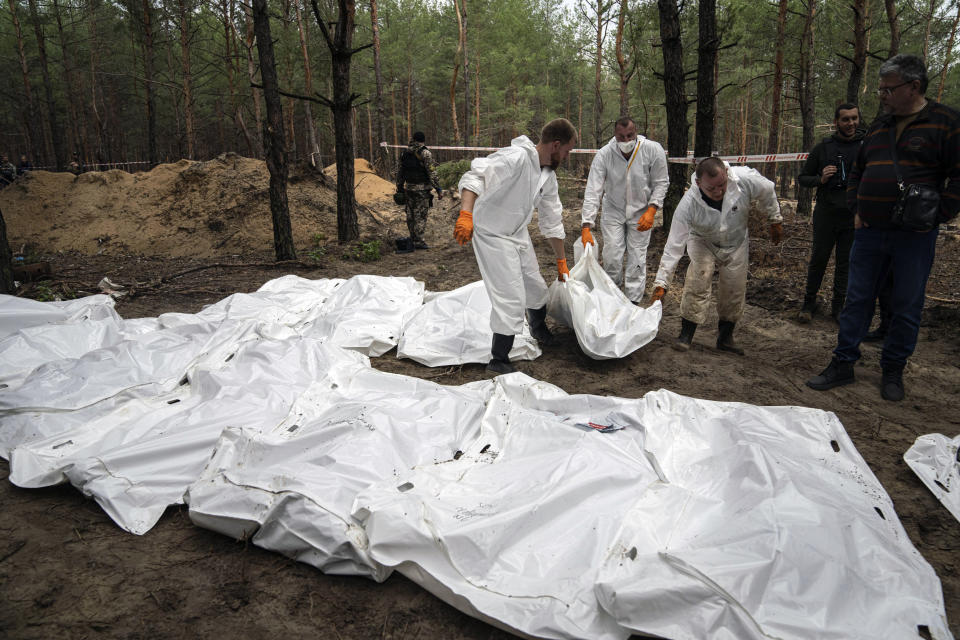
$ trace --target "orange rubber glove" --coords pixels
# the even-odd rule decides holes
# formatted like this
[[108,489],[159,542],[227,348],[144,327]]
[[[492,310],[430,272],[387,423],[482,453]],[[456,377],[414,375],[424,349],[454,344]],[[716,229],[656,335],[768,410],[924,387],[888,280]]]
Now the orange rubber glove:
[[637,230],[643,232],[652,228],[657,208],[651,204],[645,211],[639,220],[637,226]]
[[565,280],[564,276],[569,277],[569,270],[567,266],[566,259],[557,259],[558,278],[561,282]]
[[666,290],[664,287],[656,286],[651,296],[651,301],[650,299],[651,304],[663,298],[665,294]]
[[587,244],[595,244],[591,231],[589,227],[582,227],[581,238],[584,249]]
[[454,237],[461,246],[470,241],[473,231],[472,212],[461,210],[454,229]]
[[783,227],[782,223],[772,223],[770,226],[770,238],[774,245],[779,245],[783,239]]

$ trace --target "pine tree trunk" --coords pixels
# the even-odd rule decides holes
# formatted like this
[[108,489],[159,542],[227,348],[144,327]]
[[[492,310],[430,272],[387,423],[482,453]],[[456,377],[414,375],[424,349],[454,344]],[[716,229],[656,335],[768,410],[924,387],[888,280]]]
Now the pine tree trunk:
[[[805,19],[801,44],[799,92],[801,118],[803,130],[803,137],[802,144],[804,149],[811,149],[814,143],[815,129],[815,112],[814,93],[815,89],[814,68],[814,20],[816,16],[816,10],[817,0],[808,0],[808,9]],[[813,189],[809,188],[803,188],[799,190],[797,210],[798,216],[809,216],[811,212]]]
[[900,32],[899,21],[896,4],[896,0],[884,0],[884,4],[888,20],[890,35],[890,40],[888,58],[895,56],[899,52],[900,36]]
[[621,117],[629,115],[629,96],[628,89],[629,81],[632,76],[632,71],[627,71],[628,64],[625,56],[623,52],[623,42],[626,17],[628,10],[628,0],[620,0],[620,5],[618,16],[615,45],[615,53],[618,66],[619,86],[619,114]]
[[190,20],[189,16],[191,8],[187,7],[187,0],[177,0],[179,24],[179,34],[181,54],[181,66],[183,75],[182,82],[182,87],[184,102],[185,130],[187,155],[188,159],[195,159],[195,133],[194,112],[193,81],[191,61],[190,34]]
[[375,163],[378,174],[382,176],[388,176],[390,171],[389,157],[387,148],[379,144],[386,141],[385,118],[385,110],[383,94],[383,82],[380,55],[380,33],[378,19],[378,0],[370,0],[373,42],[374,67],[376,87],[375,107],[376,111],[377,154]]
[[866,10],[867,0],[853,0],[852,8],[854,16],[853,42],[854,46],[851,70],[846,93],[846,101],[857,105],[861,85],[863,81],[867,56],[867,33]]
[[712,155],[714,134],[713,127],[716,101],[714,79],[714,69],[717,55],[718,43],[716,32],[716,0],[699,0],[699,33],[697,91],[697,111],[694,155],[699,158]]
[[[779,146],[779,137],[781,117],[781,99],[783,91],[783,69],[785,38],[785,31],[788,0],[780,0],[779,5],[777,25],[777,38],[773,80],[771,118],[766,154],[776,154]],[[777,163],[766,163],[764,167],[764,175],[771,180],[776,180]]]
[[14,295],[16,289],[14,282],[12,270],[12,262],[13,256],[8,241],[5,221],[3,217],[2,211],[0,211],[0,294]]
[[449,93],[451,116],[451,120],[454,136],[454,141],[459,144],[461,137],[458,121],[456,105],[456,92],[460,58],[463,52],[464,36],[463,23],[458,0],[454,0],[454,7],[456,15],[458,28],[458,44],[453,63],[453,70]]
[[29,0],[29,6],[30,14],[37,40],[38,50],[47,106],[48,118],[53,155],[56,167],[59,172],[66,167],[66,156],[57,115],[58,111],[53,94],[53,87],[49,72],[44,32],[37,9],[37,0]]
[[[687,115],[687,102],[684,85],[683,53],[679,15],[676,0],[658,0],[658,7],[660,18],[660,31],[664,64],[664,84],[668,134],[668,156],[685,158],[687,153],[689,126]],[[669,231],[673,213],[685,190],[687,179],[687,165],[678,163],[670,163],[669,170],[670,185],[664,203],[664,228]]]
[[29,75],[23,37],[20,24],[16,10],[17,4],[16,0],[9,0],[12,22],[14,26],[17,42],[18,55],[25,92],[26,102],[23,106],[23,119],[27,133],[27,154],[36,161],[38,160],[37,151],[42,144],[42,137],[36,127],[36,112]]
[[[253,45],[255,38],[253,20],[251,12],[247,12],[245,7],[246,26],[247,30],[246,46],[247,52],[248,74],[249,80],[251,84],[257,84],[256,79],[256,66],[254,62],[253,51]],[[252,90],[251,95],[254,105],[254,112],[255,124],[253,131],[255,138],[255,148],[257,153],[261,152],[264,146],[260,127],[262,120],[262,110],[260,96],[258,90]]]
[[937,101],[941,102],[948,68],[952,55],[957,31],[960,20],[960,3],[958,3],[956,16],[953,23],[949,40],[945,51],[943,67],[942,67],[937,97]]
[[288,172],[285,145],[283,114],[267,8],[267,0],[253,0],[252,9],[267,117],[263,124],[264,153],[270,177],[269,187],[270,203],[274,233],[274,248],[277,261],[296,259],[289,213],[286,187]]

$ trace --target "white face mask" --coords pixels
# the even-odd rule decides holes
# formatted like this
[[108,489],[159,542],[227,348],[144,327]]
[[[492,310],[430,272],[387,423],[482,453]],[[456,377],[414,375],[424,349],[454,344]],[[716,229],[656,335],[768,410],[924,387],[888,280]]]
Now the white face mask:
[[625,154],[632,152],[637,143],[636,139],[626,141],[617,141],[617,145],[620,151]]

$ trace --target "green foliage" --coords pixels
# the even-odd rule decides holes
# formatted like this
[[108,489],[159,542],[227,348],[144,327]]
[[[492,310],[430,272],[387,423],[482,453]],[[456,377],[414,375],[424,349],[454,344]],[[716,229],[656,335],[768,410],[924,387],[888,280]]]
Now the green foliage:
[[343,258],[349,260],[355,260],[361,262],[371,262],[378,261],[381,257],[381,244],[380,240],[373,240],[366,242],[359,242],[355,245],[351,247],[344,253]]
[[437,172],[441,188],[445,189],[455,189],[464,173],[470,169],[470,160],[461,160],[442,163],[437,166]]

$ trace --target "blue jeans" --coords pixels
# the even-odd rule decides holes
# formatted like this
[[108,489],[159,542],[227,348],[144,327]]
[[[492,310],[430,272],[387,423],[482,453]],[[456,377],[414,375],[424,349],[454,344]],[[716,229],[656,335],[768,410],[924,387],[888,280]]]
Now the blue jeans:
[[838,343],[834,353],[839,362],[853,362],[860,358],[860,342],[867,332],[874,313],[874,303],[888,273],[892,276],[892,288],[890,302],[892,316],[881,353],[881,366],[885,369],[902,369],[915,348],[925,296],[925,288],[934,258],[938,228],[923,233],[895,230],[881,230],[865,227],[855,231],[855,237],[851,252],[846,304],[838,319]]

